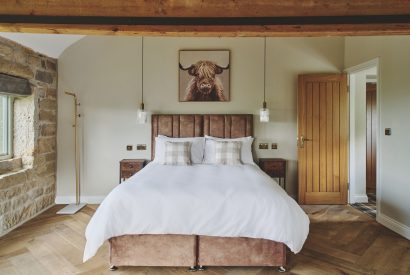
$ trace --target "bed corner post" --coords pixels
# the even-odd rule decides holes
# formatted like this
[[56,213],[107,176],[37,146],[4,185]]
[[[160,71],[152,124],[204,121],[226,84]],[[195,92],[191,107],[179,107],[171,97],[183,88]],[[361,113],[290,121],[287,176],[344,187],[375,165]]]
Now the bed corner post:
[[114,271],[118,269],[118,267],[112,264],[112,239],[109,239],[109,263],[110,261],[109,269],[110,271]]

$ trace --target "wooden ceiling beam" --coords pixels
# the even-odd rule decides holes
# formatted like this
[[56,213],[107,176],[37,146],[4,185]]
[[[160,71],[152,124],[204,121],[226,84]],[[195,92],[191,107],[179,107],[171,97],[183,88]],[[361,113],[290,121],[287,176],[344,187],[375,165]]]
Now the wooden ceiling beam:
[[222,0],[148,0],[77,0],[73,1],[61,0],[0,0],[0,14],[5,15],[61,16],[97,16],[130,17],[281,17],[304,16],[344,16],[367,15],[389,15],[410,14],[410,0]]
[[147,36],[214,37],[288,37],[315,36],[359,36],[382,35],[410,35],[410,23],[403,23],[401,24],[342,24],[320,25],[251,25],[231,26],[227,25],[221,26],[203,26],[199,25],[195,26],[177,26],[147,25],[141,26],[93,25],[31,24],[0,24],[0,32],[46,33],[51,34],[72,34],[95,35],[130,35]]
[[410,34],[410,0],[252,0],[209,0],[205,1],[201,0],[83,0],[68,1],[64,0],[0,0],[0,31],[8,32],[86,34],[165,36],[322,36]]

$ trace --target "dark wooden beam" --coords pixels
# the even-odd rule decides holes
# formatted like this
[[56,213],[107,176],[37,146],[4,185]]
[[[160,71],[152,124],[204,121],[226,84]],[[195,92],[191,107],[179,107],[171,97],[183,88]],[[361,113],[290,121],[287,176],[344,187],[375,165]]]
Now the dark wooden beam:
[[179,26],[231,26],[252,25],[256,26],[267,25],[321,25],[344,24],[387,24],[410,23],[410,14],[396,15],[375,15],[353,16],[324,16],[272,17],[118,17],[96,16],[55,16],[13,15],[0,15],[0,23],[15,23],[38,24],[54,24],[77,25],[136,25]]
[[31,88],[28,80],[22,78],[9,75],[0,73],[0,94],[4,95],[21,96],[27,96],[31,95]]

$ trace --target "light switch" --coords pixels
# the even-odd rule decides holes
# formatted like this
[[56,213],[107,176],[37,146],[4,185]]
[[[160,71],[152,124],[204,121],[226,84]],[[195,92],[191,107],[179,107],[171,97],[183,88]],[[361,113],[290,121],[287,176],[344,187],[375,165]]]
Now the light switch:
[[127,145],[126,148],[127,151],[132,151],[133,150],[133,146],[131,145]]
[[269,144],[267,143],[259,143],[259,149],[268,149],[269,148]]
[[392,134],[391,129],[392,128],[385,128],[385,134],[386,136],[390,136]]
[[271,145],[271,149],[278,149],[278,144],[276,143],[272,143]]

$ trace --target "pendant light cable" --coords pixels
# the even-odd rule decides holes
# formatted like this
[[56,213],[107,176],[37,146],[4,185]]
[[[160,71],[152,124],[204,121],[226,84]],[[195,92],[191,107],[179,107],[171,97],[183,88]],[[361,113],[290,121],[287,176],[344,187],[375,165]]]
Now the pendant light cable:
[[142,35],[141,44],[141,72],[142,70],[141,75],[141,110],[145,111],[144,110],[144,76],[144,38]]
[[142,35],[141,40],[141,102],[140,107],[137,111],[137,123],[140,124],[144,124],[148,122],[148,114],[144,109],[144,38]]
[[266,96],[266,37],[264,37],[264,74],[263,81],[264,79],[263,96],[263,103],[262,107],[259,112],[260,112],[260,122],[269,122],[269,109],[267,109]]
[[266,37],[264,37],[264,92],[263,99],[264,97],[263,104],[263,109],[266,109],[267,105],[266,107]]

